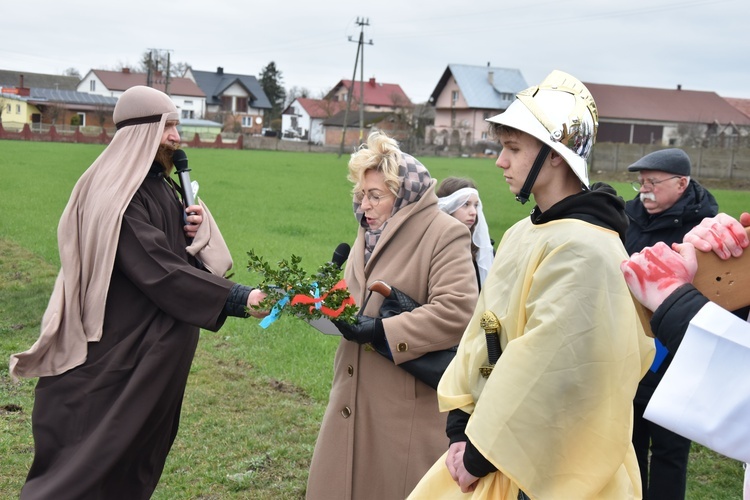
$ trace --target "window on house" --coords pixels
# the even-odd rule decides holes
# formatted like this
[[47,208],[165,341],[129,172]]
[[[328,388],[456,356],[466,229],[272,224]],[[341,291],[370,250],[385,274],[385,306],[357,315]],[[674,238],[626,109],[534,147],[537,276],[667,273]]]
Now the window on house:
[[81,127],[85,127],[86,125],[86,114],[82,112],[78,112],[77,114],[79,117],[79,124]]
[[191,100],[185,100],[184,103],[185,106],[191,106],[193,105],[193,101]]
[[232,96],[221,96],[221,107],[223,111],[233,111],[232,104],[233,104],[233,100]]
[[247,113],[248,109],[248,101],[247,97],[237,97],[236,100],[236,110],[239,112],[243,113]]
[[181,111],[181,118],[184,119],[190,119],[194,118],[194,111],[192,110],[188,110],[184,109],[182,110]]
[[456,104],[458,100],[459,92],[455,90],[451,92],[451,99],[453,104]]
[[90,91],[96,91],[96,81],[94,80],[90,80]]
[[488,135],[487,132],[482,132],[481,134],[481,138],[482,140],[486,140],[488,139]]
[[455,110],[451,110],[451,127],[455,127],[456,125],[456,114]]
[[11,104],[7,104],[6,108],[6,112],[9,113],[11,113]]
[[251,116],[243,116],[242,119],[242,127],[252,127],[253,125],[253,117]]
[[21,106],[20,104],[16,104],[16,114],[21,114]]

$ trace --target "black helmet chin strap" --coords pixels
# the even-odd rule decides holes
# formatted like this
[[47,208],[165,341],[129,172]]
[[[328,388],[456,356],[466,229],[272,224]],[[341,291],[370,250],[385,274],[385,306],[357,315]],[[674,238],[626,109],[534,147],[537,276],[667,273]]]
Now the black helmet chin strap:
[[524,184],[521,189],[520,193],[516,196],[516,200],[524,204],[528,201],[531,194],[531,190],[545,160],[551,149],[549,145],[543,143],[541,148],[537,155],[535,160],[528,174]]

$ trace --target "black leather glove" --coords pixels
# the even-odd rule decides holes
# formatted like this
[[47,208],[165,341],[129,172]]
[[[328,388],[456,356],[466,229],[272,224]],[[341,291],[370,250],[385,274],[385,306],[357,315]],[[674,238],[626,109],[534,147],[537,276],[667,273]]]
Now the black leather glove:
[[381,319],[367,316],[357,316],[357,323],[351,324],[334,320],[333,322],[346,340],[356,342],[360,344],[373,343],[377,343],[385,339],[385,334]]

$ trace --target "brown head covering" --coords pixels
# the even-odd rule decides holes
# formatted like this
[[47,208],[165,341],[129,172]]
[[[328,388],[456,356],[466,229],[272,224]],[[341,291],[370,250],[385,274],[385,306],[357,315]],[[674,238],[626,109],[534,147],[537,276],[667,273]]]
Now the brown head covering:
[[[118,128],[110,144],[83,174],[76,184],[58,225],[58,242],[61,266],[47,309],[42,320],[40,337],[28,351],[10,356],[10,373],[13,378],[57,375],[83,363],[87,355],[87,342],[99,341],[102,334],[105,306],[123,215],[130,201],[149,171],[162,137],[166,122],[180,120],[175,106],[167,95],[150,87],[136,86],[124,92],[115,106],[114,121]],[[210,231],[215,225],[206,211],[201,228]],[[227,252],[223,239],[217,245]],[[222,275],[228,269],[219,270]]]

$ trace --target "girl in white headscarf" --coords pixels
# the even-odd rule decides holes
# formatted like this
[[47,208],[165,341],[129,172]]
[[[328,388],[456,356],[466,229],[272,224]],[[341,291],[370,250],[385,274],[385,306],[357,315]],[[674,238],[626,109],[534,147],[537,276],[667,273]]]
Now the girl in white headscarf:
[[471,179],[455,177],[446,177],[435,192],[439,196],[438,205],[440,209],[456,218],[467,226],[472,234],[472,255],[477,278],[480,290],[492,264],[494,256],[493,248],[487,224],[483,214],[482,206],[475,183]]

